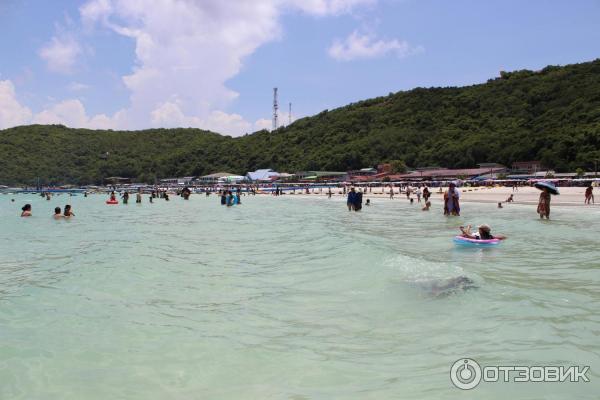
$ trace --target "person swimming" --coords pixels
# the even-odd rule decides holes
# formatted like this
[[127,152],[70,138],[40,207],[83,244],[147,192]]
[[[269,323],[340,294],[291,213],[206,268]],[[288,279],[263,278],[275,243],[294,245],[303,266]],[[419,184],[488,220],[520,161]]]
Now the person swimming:
[[431,206],[431,202],[426,200],[425,205],[422,209],[422,211],[429,211]]
[[61,208],[59,207],[55,207],[53,217],[55,219],[59,219],[63,218],[63,215],[61,215]]
[[371,204],[370,199],[366,199],[366,203],[365,204],[366,206],[370,206]]
[[22,217],[28,217],[32,216],[32,209],[31,204],[25,204],[22,208],[21,218]]
[[65,218],[68,218],[71,217],[76,215],[71,211],[71,205],[65,205],[64,209],[64,213],[63,214]]
[[497,209],[498,208],[503,208],[502,202],[500,202],[499,201]]
[[497,235],[495,236],[491,234],[491,228],[488,224],[483,224],[478,227],[478,231],[474,233],[471,232],[472,226],[468,225],[467,227],[461,226],[459,228],[461,232],[461,236],[466,238],[480,240],[490,240],[494,239],[503,240],[507,237],[503,235]]

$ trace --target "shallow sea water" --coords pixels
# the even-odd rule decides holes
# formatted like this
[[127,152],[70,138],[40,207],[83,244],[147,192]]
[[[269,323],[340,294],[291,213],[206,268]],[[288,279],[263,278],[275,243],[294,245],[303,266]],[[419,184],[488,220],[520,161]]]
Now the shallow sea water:
[[[178,198],[118,206],[104,205],[105,196],[55,196],[50,202],[34,195],[0,196],[0,399],[413,399],[532,399],[597,398],[600,391],[600,249],[598,237],[599,209],[553,207],[551,222],[537,220],[533,206],[510,205],[500,210],[493,204],[463,203],[463,217],[443,218],[438,201],[429,212],[421,212],[418,204],[411,205],[404,199],[376,199],[360,213],[348,213],[343,199],[290,196],[245,196],[241,206],[223,208],[216,196],[193,195],[188,202]],[[448,375],[453,361],[469,356],[483,365],[590,365],[589,383],[482,383],[474,390],[462,391],[453,386]],[[511,238],[494,249],[461,248],[451,241],[458,225],[487,223]],[[473,280],[476,289],[437,292],[434,288],[460,275]],[[76,218],[55,222],[50,216],[54,207],[72,203]],[[18,218],[22,204],[32,203],[34,217]]]

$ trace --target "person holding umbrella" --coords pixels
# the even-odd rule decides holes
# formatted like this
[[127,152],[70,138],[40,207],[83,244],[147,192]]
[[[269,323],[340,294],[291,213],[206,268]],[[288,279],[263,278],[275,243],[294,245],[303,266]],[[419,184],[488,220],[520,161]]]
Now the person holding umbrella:
[[540,194],[537,210],[537,212],[542,220],[544,217],[549,220],[550,210],[551,194],[558,195],[559,193],[558,189],[550,182],[538,182],[533,185],[537,188],[542,191]]

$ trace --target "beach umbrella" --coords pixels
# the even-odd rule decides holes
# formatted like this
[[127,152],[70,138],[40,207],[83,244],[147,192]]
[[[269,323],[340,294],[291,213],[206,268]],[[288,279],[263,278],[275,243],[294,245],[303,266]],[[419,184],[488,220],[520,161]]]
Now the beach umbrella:
[[537,189],[542,190],[546,188],[550,193],[554,195],[558,195],[560,194],[558,190],[552,183],[548,182],[540,181],[541,182],[536,182],[534,185]]

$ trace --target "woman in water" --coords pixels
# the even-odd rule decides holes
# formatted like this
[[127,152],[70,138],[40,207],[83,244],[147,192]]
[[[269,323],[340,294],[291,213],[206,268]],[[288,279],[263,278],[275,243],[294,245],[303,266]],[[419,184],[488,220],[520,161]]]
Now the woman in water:
[[426,202],[427,202],[431,194],[427,186],[425,186],[423,190],[423,197],[425,201]]
[[112,191],[110,195],[110,201],[112,202],[116,202],[117,200],[116,201],[116,196],[114,191]]
[[490,226],[486,224],[481,224],[483,225],[478,226],[478,231],[475,233],[471,233],[472,226],[468,225],[467,227],[461,226],[459,228],[461,232],[461,236],[467,238],[479,240],[489,240],[494,239],[503,240],[507,237],[503,235],[497,235],[495,236],[491,234],[491,230]]
[[64,214],[63,214],[65,218],[68,218],[74,216],[76,215],[71,211],[71,205],[65,205],[64,210]]
[[449,189],[445,192],[443,197],[444,199],[444,215],[448,215],[459,216],[460,214],[460,210],[459,199],[460,195],[458,189],[457,191],[456,186],[453,182],[449,184]]
[[53,218],[56,220],[59,219],[63,218],[63,215],[61,215],[61,208],[59,207],[55,207],[54,212]]
[[21,218],[22,217],[28,217],[32,216],[32,212],[31,211],[32,209],[31,204],[25,204],[22,208]]
[[122,196],[123,202],[123,204],[128,204],[129,194],[127,191],[125,191]]
[[544,188],[540,194],[539,201],[537,209],[537,213],[539,214],[541,220],[545,217],[549,220],[550,211],[550,207],[551,195],[548,189]]

